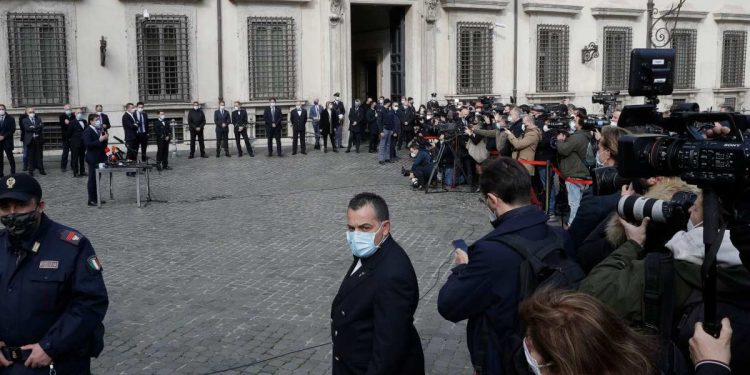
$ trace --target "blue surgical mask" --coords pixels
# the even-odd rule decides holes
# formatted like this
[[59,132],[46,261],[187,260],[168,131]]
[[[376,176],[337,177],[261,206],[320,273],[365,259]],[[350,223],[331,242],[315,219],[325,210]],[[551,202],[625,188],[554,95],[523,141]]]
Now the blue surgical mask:
[[380,245],[381,244],[376,245],[374,241],[376,234],[382,229],[383,225],[382,222],[377,231],[373,232],[351,231],[347,231],[347,241],[354,256],[360,258],[367,258],[371,256],[376,252]]

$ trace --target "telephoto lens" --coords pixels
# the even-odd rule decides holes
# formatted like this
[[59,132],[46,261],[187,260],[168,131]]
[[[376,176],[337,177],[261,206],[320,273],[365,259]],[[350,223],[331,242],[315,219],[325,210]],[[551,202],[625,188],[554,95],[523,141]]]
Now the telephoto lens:
[[618,214],[623,218],[631,222],[640,222],[647,217],[653,221],[659,223],[672,224],[679,225],[686,224],[689,217],[689,209],[697,199],[697,195],[691,192],[676,192],[670,201],[662,200],[636,195],[622,197],[618,203]]
[[632,180],[628,178],[625,178],[620,176],[616,167],[599,167],[591,170],[592,184],[592,188],[593,194],[597,196],[608,195],[621,191],[622,186],[630,184]]

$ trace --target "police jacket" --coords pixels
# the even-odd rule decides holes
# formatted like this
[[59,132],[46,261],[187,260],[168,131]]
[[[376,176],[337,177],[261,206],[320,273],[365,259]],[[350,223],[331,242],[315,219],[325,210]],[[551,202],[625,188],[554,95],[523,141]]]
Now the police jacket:
[[[493,222],[494,230],[477,241],[468,248],[469,263],[455,267],[438,295],[438,312],[447,320],[457,322],[468,319],[467,332],[467,344],[474,366],[481,366],[486,370],[486,374],[505,374],[504,367],[513,365],[501,362],[500,353],[509,352],[511,335],[519,332],[518,308],[519,296],[519,270],[522,259],[515,251],[494,239],[513,233],[530,240],[537,240],[546,236],[548,232],[547,216],[535,206],[529,205],[509,211]],[[479,363],[477,347],[487,347],[487,353],[483,363]],[[572,245],[567,236],[561,233],[562,238],[566,238],[566,250],[572,258]],[[481,334],[487,330],[490,337],[484,342]]]
[[[14,255],[9,250],[9,236],[7,230],[0,231],[0,309],[0,340],[11,348],[36,343],[53,359],[58,374],[82,374],[89,367],[90,357],[98,355],[103,345],[102,341],[104,330],[102,323],[108,307],[108,298],[101,271],[101,265],[89,240],[76,231],[55,222],[43,214],[39,228],[30,240],[23,242],[24,255]],[[28,373],[21,371],[24,363],[16,363],[9,369],[11,373]]]
[[415,311],[418,304],[418,285],[415,273],[410,260],[405,252],[390,236],[370,258],[361,258],[362,266],[352,275],[353,270],[359,259],[355,258],[347,272],[332,305],[331,314],[331,332],[333,344],[333,364],[332,371],[333,375],[348,374],[417,375],[424,374],[424,360],[420,338],[413,323]]

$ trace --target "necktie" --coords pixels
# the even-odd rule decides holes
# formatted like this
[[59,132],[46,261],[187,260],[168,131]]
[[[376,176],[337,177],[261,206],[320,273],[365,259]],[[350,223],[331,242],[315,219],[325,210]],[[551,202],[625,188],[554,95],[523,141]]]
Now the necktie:
[[272,122],[276,121],[275,120],[275,107],[272,106],[271,108],[271,112]]

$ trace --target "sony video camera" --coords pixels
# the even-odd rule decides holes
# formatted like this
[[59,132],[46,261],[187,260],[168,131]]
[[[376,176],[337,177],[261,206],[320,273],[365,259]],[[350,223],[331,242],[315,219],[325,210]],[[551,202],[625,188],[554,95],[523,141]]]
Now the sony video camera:
[[616,91],[612,92],[603,91],[601,92],[595,92],[592,98],[592,103],[597,104],[601,104],[603,107],[603,112],[606,116],[611,117],[614,109],[617,105],[617,99],[620,92]]

